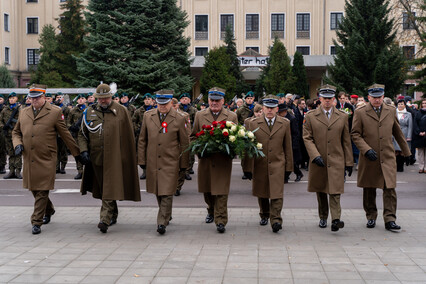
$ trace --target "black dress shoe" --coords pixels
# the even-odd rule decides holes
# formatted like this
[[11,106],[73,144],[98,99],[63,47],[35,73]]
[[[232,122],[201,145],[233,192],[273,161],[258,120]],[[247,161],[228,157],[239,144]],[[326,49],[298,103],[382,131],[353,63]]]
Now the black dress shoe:
[[189,174],[194,174],[194,170],[192,169],[190,169],[189,172]]
[[78,173],[74,178],[75,180],[79,180],[82,179],[82,173]]
[[326,228],[327,226],[327,220],[325,219],[320,219],[319,223],[319,227],[322,228]]
[[0,168],[0,174],[5,174],[6,172],[5,167],[4,166]]
[[158,225],[157,230],[157,232],[161,235],[163,235],[166,231],[166,227],[163,225]]
[[282,225],[279,223],[275,223],[272,225],[272,229],[274,233],[276,233],[280,230],[282,229]]
[[299,175],[298,174],[295,180],[295,182],[299,182],[302,178],[304,175],[302,174]]
[[59,174],[60,173],[60,169],[56,169],[56,173]]
[[45,215],[43,218],[43,224],[47,224],[50,223],[51,219],[51,216],[55,214],[55,210],[49,215]]
[[226,225],[224,225],[220,223],[220,224],[217,225],[217,231],[220,233],[224,233],[226,231],[225,226]]
[[214,216],[209,214],[208,213],[205,219],[205,223],[212,223],[214,220]]
[[40,234],[41,232],[41,227],[38,225],[33,225],[32,230],[32,234]]
[[60,170],[60,174],[66,174],[65,168],[61,168]]
[[176,190],[175,194],[173,195],[176,196],[180,196],[180,190]]
[[146,179],[146,175],[144,172],[140,177],[141,180],[145,180]]
[[385,222],[385,226],[386,230],[392,231],[396,230],[400,230],[402,228],[393,221],[391,221],[386,223]]
[[185,175],[185,180],[192,180],[192,178],[187,172]]
[[15,177],[18,179],[22,179],[22,175],[21,175],[20,171],[16,171],[15,173]]
[[4,179],[11,179],[16,178],[14,171],[9,171],[9,173],[2,178]]
[[268,218],[261,218],[260,222],[258,223],[262,226],[264,226],[268,224]]
[[242,177],[243,180],[246,180],[247,178],[244,174]]
[[109,226],[111,226],[117,223],[117,219],[115,218],[111,220]]
[[100,222],[97,227],[99,228],[102,233],[107,233],[108,227],[108,225],[102,222]]
[[342,228],[344,227],[344,222],[339,219],[336,219],[332,221],[331,230],[332,231],[337,231]]
[[376,221],[373,219],[369,219],[366,225],[367,228],[374,228],[376,224]]

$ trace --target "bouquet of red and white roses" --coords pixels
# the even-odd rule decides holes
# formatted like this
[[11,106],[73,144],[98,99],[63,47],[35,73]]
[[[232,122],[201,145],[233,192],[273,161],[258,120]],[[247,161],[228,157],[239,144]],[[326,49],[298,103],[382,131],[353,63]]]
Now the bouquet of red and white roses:
[[191,143],[188,150],[200,157],[206,157],[212,154],[217,153],[225,154],[232,158],[237,155],[241,158],[248,156],[249,157],[264,157],[265,155],[262,151],[262,144],[257,142],[254,133],[257,129],[254,131],[247,131],[244,126],[228,121],[213,121],[211,125],[203,125],[201,131],[196,134],[196,140]]

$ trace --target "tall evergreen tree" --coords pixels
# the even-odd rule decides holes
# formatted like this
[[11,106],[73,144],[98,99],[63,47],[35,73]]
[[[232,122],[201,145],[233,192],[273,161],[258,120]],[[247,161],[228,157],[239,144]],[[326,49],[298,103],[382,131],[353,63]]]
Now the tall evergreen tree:
[[0,66],[0,88],[15,88],[16,85],[9,70],[7,68],[5,64],[4,64]]
[[296,79],[297,92],[295,92],[306,99],[310,98],[309,97],[309,88],[307,80],[306,69],[303,56],[300,52],[296,51],[294,55],[292,71]]
[[269,59],[267,67],[264,69],[263,80],[263,84],[265,89],[268,94],[286,93],[288,92],[293,93],[297,93],[296,82],[296,78],[294,77],[291,69],[290,60],[285,47],[283,43],[276,37],[272,46],[269,50]]
[[231,63],[231,74],[235,77],[236,81],[236,87],[232,90],[227,90],[230,94],[239,95],[247,91],[249,87],[244,81],[242,73],[240,67],[240,62],[238,58],[237,50],[233,31],[230,25],[226,26],[225,38],[224,40],[227,53],[230,57]]
[[[426,97],[426,68],[423,67],[426,65],[426,55],[423,51],[423,56],[420,56],[412,61],[411,64],[418,66],[417,70],[409,77],[418,81],[418,85],[410,89],[410,92],[416,91],[423,92],[423,97]],[[420,43],[422,49],[426,50],[426,32],[423,30],[420,36]],[[418,25],[424,27],[426,22],[426,17],[422,16],[417,16],[415,20],[417,21]],[[423,11],[426,11],[426,0],[423,0],[423,4],[420,6]]]
[[345,5],[345,15],[336,32],[337,38],[334,42],[336,49],[335,63],[329,66],[330,77],[323,77],[326,82],[334,85],[347,92],[365,96],[368,87],[373,83],[380,83],[385,85],[385,95],[391,97],[399,93],[403,82],[405,78],[405,67],[403,57],[402,50],[395,45],[395,32],[393,29],[394,22],[389,15],[389,0],[346,0]]
[[88,25],[86,41],[88,48],[77,61],[78,70],[80,74],[77,84],[81,86],[96,86],[100,81],[109,82],[116,82],[119,88],[127,92],[152,92],[163,88],[173,89],[177,92],[186,92],[192,89],[192,79],[190,75],[189,49],[189,39],[183,36],[183,32],[188,24],[187,15],[176,4],[175,0],[152,1],[146,0],[91,0],[88,6],[89,13],[85,13]]
[[77,57],[86,50],[86,46],[84,42],[85,30],[85,22],[83,15],[84,6],[82,4],[82,0],[68,0],[61,5],[61,9],[63,12],[58,20],[59,22],[59,27],[61,31],[57,36],[58,46],[57,59],[58,57],[58,68],[63,81],[67,83],[68,86],[74,86],[74,81],[78,78],[78,74],[76,62],[76,57]]
[[39,63],[36,70],[32,72],[31,77],[30,83],[44,84],[50,87],[66,87],[71,85],[67,84],[63,81],[58,68],[58,61],[57,57],[58,49],[57,37],[56,35],[54,25],[49,24],[42,27],[42,32],[39,37],[39,41],[40,47],[39,51],[40,57]]
[[235,89],[236,80],[232,73],[231,68],[231,60],[228,54],[227,55],[226,47],[222,46],[211,49],[205,57],[205,63],[200,81],[201,85],[201,92],[206,94],[209,89],[213,87],[218,87],[226,89],[226,94],[225,101],[232,99],[234,95],[231,90]]

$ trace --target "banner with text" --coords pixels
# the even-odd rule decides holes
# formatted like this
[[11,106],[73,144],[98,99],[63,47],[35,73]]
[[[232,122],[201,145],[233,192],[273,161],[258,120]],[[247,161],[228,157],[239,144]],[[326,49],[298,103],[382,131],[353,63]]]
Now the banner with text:
[[265,67],[269,59],[269,57],[238,57],[240,64],[241,67]]

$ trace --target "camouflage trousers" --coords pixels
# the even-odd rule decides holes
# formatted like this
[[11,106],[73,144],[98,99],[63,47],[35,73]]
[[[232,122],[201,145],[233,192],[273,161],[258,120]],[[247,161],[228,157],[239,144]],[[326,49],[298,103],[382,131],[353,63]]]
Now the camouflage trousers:
[[0,134],[0,168],[1,168],[5,167],[6,163],[6,144],[4,135],[1,132]]
[[14,170],[21,171],[22,167],[22,154],[18,155],[15,155],[15,152],[12,141],[12,137],[11,136],[7,136],[5,137],[6,143],[6,147],[7,153],[9,156],[9,170],[12,171],[16,171]]
[[59,170],[60,168],[65,169],[65,167],[68,161],[68,156],[66,144],[64,142],[60,137],[57,137],[57,157],[56,170]]

